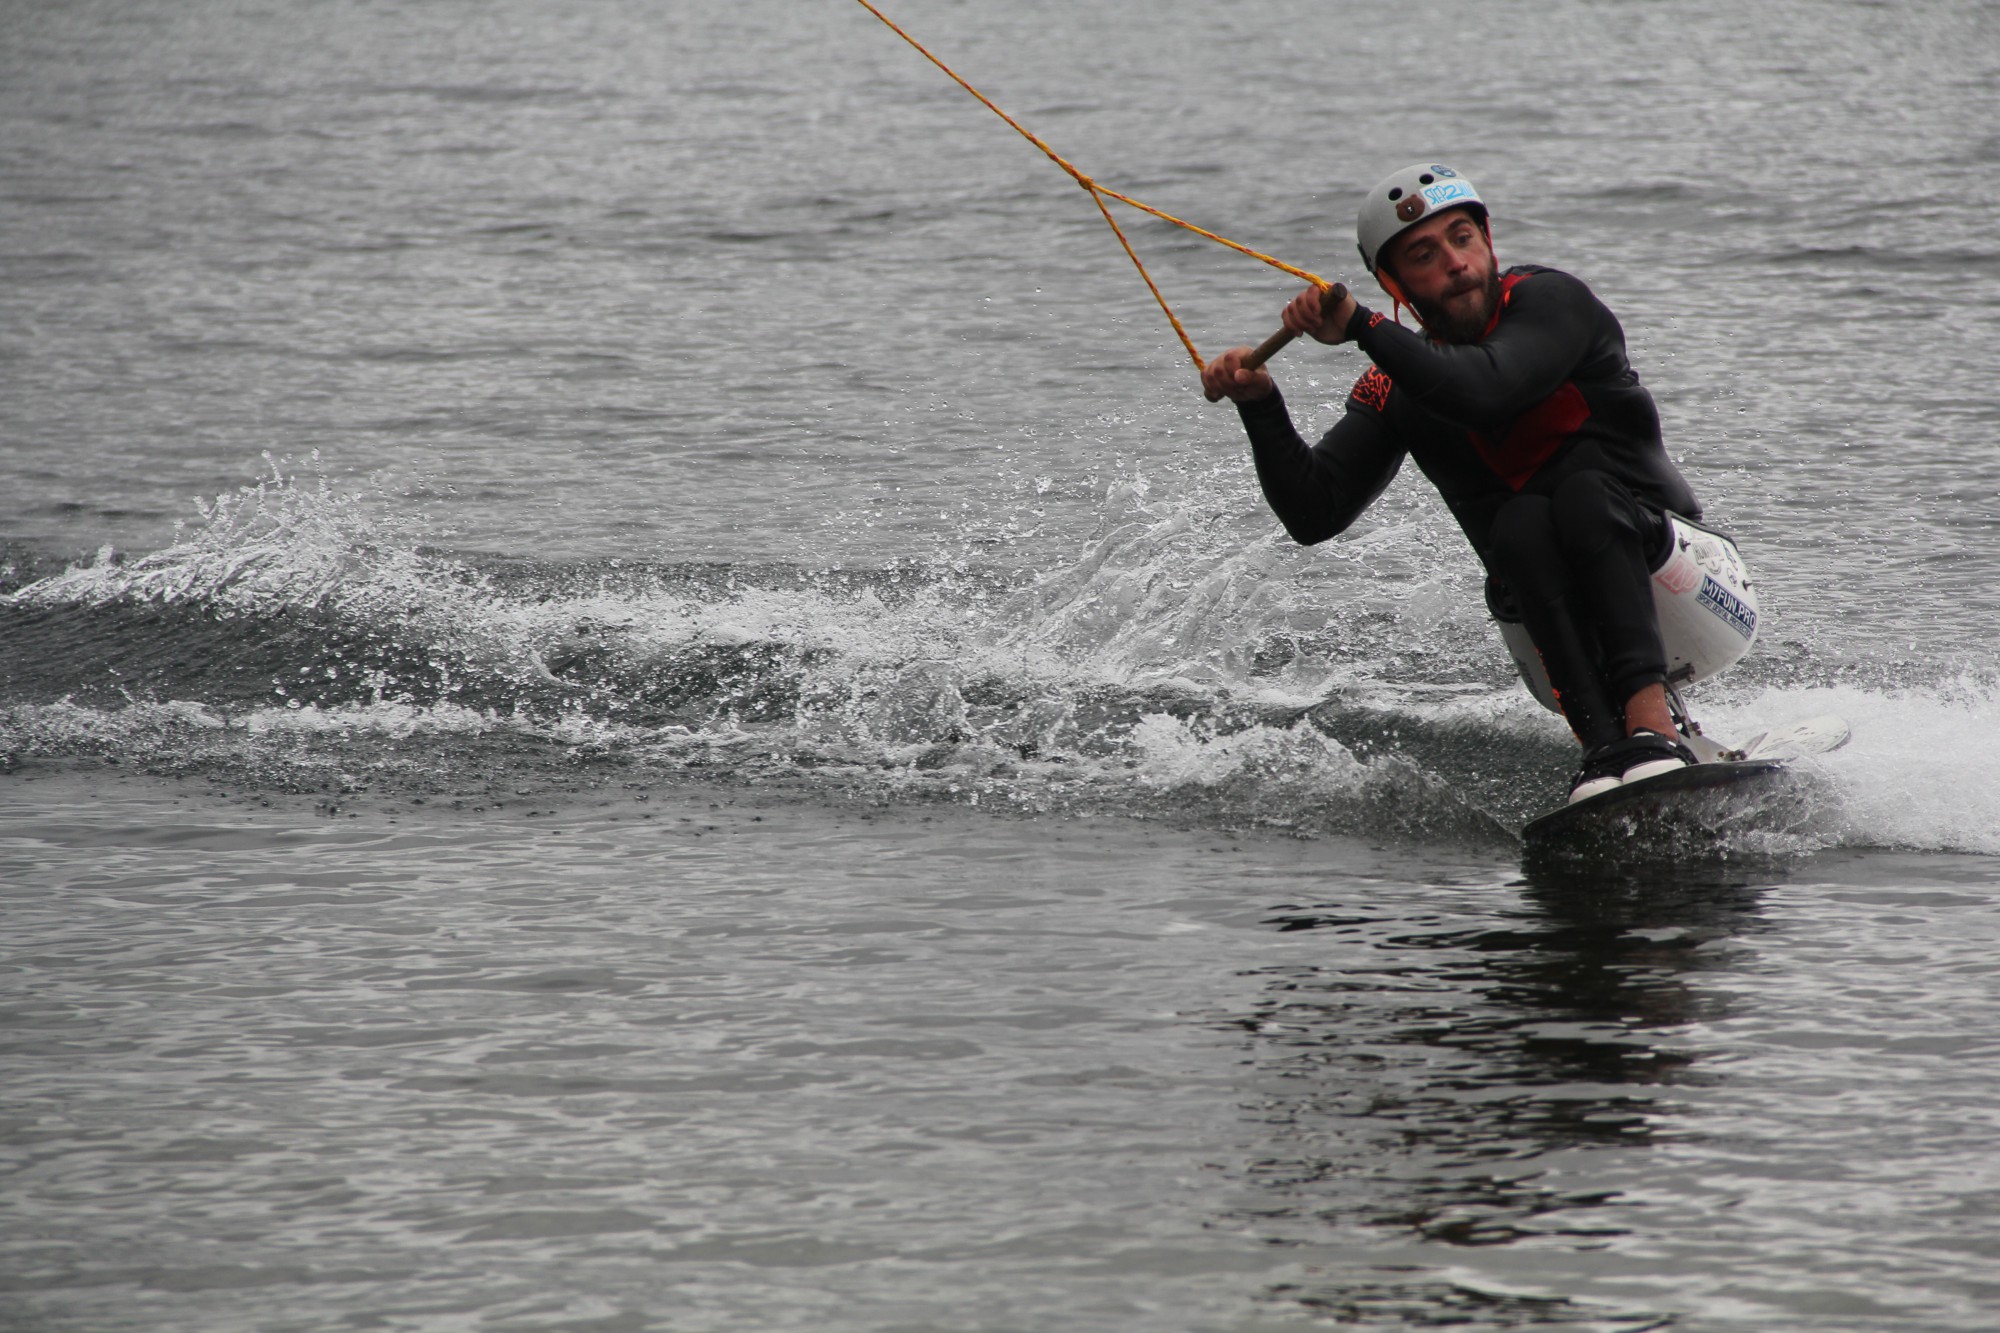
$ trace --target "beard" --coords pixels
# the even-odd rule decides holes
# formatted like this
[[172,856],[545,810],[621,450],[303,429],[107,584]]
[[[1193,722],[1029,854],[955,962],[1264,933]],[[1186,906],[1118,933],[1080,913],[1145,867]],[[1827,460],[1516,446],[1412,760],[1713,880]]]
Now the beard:
[[1462,290],[1479,291],[1482,297],[1474,308],[1461,307],[1456,311],[1432,302],[1414,300],[1410,302],[1423,324],[1425,331],[1438,341],[1456,344],[1470,344],[1479,341],[1484,335],[1500,300],[1501,282],[1497,270],[1490,273],[1482,284]]

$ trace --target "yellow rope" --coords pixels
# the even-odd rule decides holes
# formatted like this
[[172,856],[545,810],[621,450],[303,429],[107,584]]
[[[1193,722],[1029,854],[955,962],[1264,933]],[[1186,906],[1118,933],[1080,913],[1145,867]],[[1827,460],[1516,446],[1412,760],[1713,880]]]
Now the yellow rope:
[[1189,335],[1154,282],[1138,255],[1104,203],[1098,191],[1090,190],[1091,197],[1128,256],[1132,261],[1190,356],[1198,372],[1205,370],[1205,362],[1196,349]]
[[1098,183],[1053,150],[1048,144],[1019,123],[878,9],[870,0],[857,0],[863,7],[1043,153],[1087,191],[1141,275],[1199,371],[1206,365],[1103,200],[1111,198],[1307,281],[1324,290],[1331,285],[1326,279],[1177,217]]

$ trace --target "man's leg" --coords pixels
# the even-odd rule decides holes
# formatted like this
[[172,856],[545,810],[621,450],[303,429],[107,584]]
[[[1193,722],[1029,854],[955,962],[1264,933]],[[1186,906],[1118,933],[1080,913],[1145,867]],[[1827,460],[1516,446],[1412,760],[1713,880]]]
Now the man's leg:
[[1594,645],[1578,622],[1574,583],[1554,523],[1552,501],[1547,497],[1519,494],[1499,510],[1489,531],[1488,565],[1512,590],[1520,607],[1523,624],[1532,638],[1568,723],[1587,751],[1621,739],[1627,734],[1622,716],[1606,689]]
[[1564,564],[1574,578],[1575,596],[1600,648],[1605,689],[1612,699],[1622,701],[1626,731],[1645,729],[1671,735],[1674,729],[1665,694],[1666,663],[1651,586],[1652,555],[1667,535],[1663,518],[1639,503],[1621,483],[1607,473],[1582,471],[1562,481],[1551,498],[1551,517]]
[[1644,687],[1629,697],[1623,708],[1628,734],[1646,730],[1669,736],[1676,734],[1676,727],[1668,703],[1664,684],[1655,684]]

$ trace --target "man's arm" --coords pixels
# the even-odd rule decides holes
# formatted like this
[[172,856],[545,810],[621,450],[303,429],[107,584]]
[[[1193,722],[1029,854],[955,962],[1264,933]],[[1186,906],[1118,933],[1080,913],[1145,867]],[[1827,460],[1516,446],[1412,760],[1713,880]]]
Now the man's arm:
[[1350,399],[1346,414],[1316,445],[1308,447],[1296,431],[1281,395],[1274,389],[1266,396],[1238,401],[1238,408],[1250,440],[1260,485],[1269,504],[1292,538],[1303,545],[1317,544],[1344,531],[1381,494],[1399,470],[1404,453],[1378,412]]
[[1483,431],[1501,428],[1573,377],[1602,330],[1603,309],[1584,284],[1567,274],[1545,270],[1522,279],[1506,294],[1506,314],[1492,334],[1477,344],[1434,344],[1390,321],[1372,320],[1365,310],[1355,312],[1348,334],[1399,387],[1431,411],[1462,426]]

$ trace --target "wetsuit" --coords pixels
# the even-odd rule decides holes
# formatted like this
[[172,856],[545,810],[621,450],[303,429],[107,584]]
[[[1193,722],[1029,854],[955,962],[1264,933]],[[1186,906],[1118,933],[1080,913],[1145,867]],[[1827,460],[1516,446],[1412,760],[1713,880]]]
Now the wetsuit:
[[1519,266],[1503,273],[1501,302],[1483,338],[1472,344],[1439,344],[1365,309],[1357,309],[1346,335],[1375,362],[1350,391],[1345,414],[1316,446],[1302,442],[1279,393],[1239,404],[1264,494],[1290,535],[1306,545],[1338,535],[1381,493],[1409,455],[1439,492],[1489,572],[1489,601],[1516,603],[1569,722],[1588,749],[1623,737],[1622,703],[1641,688],[1666,679],[1649,575],[1667,556],[1666,511],[1698,520],[1700,505],[1664,451],[1657,409],[1627,360],[1622,329],[1609,309],[1574,276],[1540,266]]

